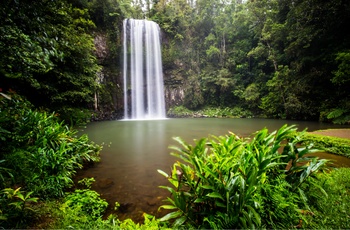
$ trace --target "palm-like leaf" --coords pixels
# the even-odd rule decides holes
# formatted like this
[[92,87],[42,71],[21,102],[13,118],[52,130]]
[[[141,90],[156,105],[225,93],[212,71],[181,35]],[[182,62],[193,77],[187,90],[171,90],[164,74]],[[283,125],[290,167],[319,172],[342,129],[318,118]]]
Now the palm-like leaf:
[[[297,199],[302,193],[295,195],[294,191],[300,184],[305,182],[312,174],[324,166],[326,161],[310,158],[306,155],[314,150],[312,145],[300,146],[304,132],[296,133],[296,127],[286,125],[271,133],[266,129],[257,132],[251,140],[240,138],[233,134],[219,137],[213,136],[209,139],[204,138],[197,141],[195,146],[188,145],[180,138],[174,138],[182,147],[171,146],[172,150],[177,151],[173,155],[181,159],[174,164],[170,175],[160,170],[159,173],[166,177],[174,188],[166,186],[160,186],[170,191],[171,197],[166,200],[171,204],[162,206],[162,208],[176,210],[164,216],[161,220],[175,219],[174,226],[184,225],[188,224],[206,228],[212,227],[219,228],[231,227],[238,228],[257,228],[262,226],[277,227],[290,227],[291,222],[281,223],[274,223],[280,219],[288,220],[289,216],[293,218],[300,218],[297,204],[303,198]],[[273,204],[267,203],[269,198]],[[291,166],[286,169],[288,162]],[[282,153],[278,153],[282,147]],[[273,194],[276,189],[277,194]]]

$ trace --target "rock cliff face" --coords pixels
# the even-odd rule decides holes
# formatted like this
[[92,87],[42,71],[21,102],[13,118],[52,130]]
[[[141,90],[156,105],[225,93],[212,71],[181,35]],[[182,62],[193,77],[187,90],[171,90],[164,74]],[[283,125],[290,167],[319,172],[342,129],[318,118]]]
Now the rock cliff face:
[[98,74],[98,83],[100,87],[95,96],[95,107],[94,105],[95,112],[93,120],[112,120],[117,119],[122,117],[123,105],[123,94],[121,85],[122,85],[120,77],[120,70],[119,55],[117,51],[113,53],[111,47],[108,45],[111,44],[107,35],[101,32],[95,34],[94,40],[95,50],[95,54],[97,58],[98,63],[101,69]]
[[184,96],[184,89],[180,86],[174,87],[170,85],[169,86],[165,85],[165,97],[166,105],[167,109],[173,106],[178,106],[182,104],[183,104]]
[[170,107],[175,106],[177,106],[183,104],[184,98],[185,92],[184,94],[183,82],[182,77],[170,70],[165,69],[164,72],[164,82],[165,96],[165,100],[167,111]]
[[96,56],[99,64],[103,64],[104,63],[108,61],[106,60],[109,55],[109,50],[107,46],[107,36],[104,34],[100,33],[96,33],[95,38],[94,36],[95,54]]

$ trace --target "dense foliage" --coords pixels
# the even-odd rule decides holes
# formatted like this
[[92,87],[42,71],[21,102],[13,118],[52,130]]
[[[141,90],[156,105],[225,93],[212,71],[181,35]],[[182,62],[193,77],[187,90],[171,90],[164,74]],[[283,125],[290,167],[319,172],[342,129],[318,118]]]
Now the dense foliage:
[[62,118],[67,120],[79,118],[84,121],[92,115],[83,109],[122,111],[122,95],[120,72],[120,61],[122,22],[124,18],[145,18],[156,21],[162,29],[163,59],[163,66],[167,91],[180,88],[183,93],[180,100],[175,102],[168,101],[169,106],[180,105],[192,110],[196,110],[211,107],[229,108],[259,116],[296,119],[311,119],[341,123],[349,121],[350,112],[349,97],[350,43],[349,39],[350,7],[349,2],[341,0],[324,1],[316,0],[281,1],[277,0],[248,1],[232,0],[149,0],[145,1],[133,0],[102,0],[18,1],[6,0],[0,11],[1,27],[0,49],[2,54],[0,58],[0,76],[3,92],[11,88],[24,95],[36,106],[41,106],[60,113]]
[[0,58],[0,71],[1,87],[5,92],[9,89],[15,90],[20,94],[25,96],[37,107],[44,107],[61,114],[63,119],[75,121],[72,110],[77,111],[92,107],[94,94],[96,89],[96,74],[99,68],[93,53],[94,47],[93,38],[89,32],[96,26],[89,18],[88,10],[74,7],[66,1],[17,1],[7,0],[2,3],[0,18],[2,22],[0,28],[1,33],[0,42],[0,49],[2,54]]
[[190,110],[183,106],[175,106],[171,108],[170,108],[167,113],[167,117],[205,117],[226,118],[243,118],[241,117],[249,118],[253,116],[253,113],[247,110],[245,110],[239,107],[232,107],[234,108],[227,107],[223,108],[217,107],[205,107],[201,109],[193,111],[194,110]]
[[330,228],[348,229],[350,226],[349,210],[350,210],[350,168],[339,168],[328,173],[322,174],[318,174],[317,176],[319,180],[319,185],[321,185],[328,195],[328,197],[320,193],[320,190],[314,191],[316,190],[310,189],[311,193],[315,193],[314,196],[316,199],[309,200],[312,204],[312,208],[315,212],[313,216],[310,216],[309,221],[313,221],[310,224],[310,228],[319,229],[332,229]]
[[164,216],[161,220],[176,219],[173,224],[174,228],[183,225],[195,228],[236,229],[246,228],[250,229],[257,228],[289,228],[296,225],[305,218],[304,214],[312,211],[309,207],[308,196],[308,188],[314,184],[311,177],[325,165],[326,161],[305,155],[315,151],[311,145],[298,146],[304,133],[294,134],[296,128],[284,126],[278,130],[269,134],[267,128],[257,132],[251,140],[244,139],[234,135],[223,137],[213,137],[212,141],[205,138],[198,141],[194,147],[177,138],[182,147],[172,147],[178,152],[173,154],[182,160],[174,164],[170,175],[162,171],[158,171],[166,177],[173,186],[162,186],[172,194],[168,199],[169,205],[163,205],[162,208],[176,210]]
[[338,123],[349,122],[349,68],[350,35],[348,30],[350,19],[350,2],[339,0],[325,1],[315,0],[282,1],[278,0],[246,1],[216,0],[178,0],[168,1],[153,1],[154,7],[149,13],[149,17],[159,23],[164,32],[163,43],[163,59],[166,74],[169,78],[170,87],[184,87],[184,95],[183,105],[189,109],[196,110],[204,106],[223,107],[240,107],[257,115],[280,118],[333,120]]
[[308,143],[313,143],[319,149],[329,153],[340,155],[350,158],[350,140],[342,138],[332,137],[321,135],[310,133],[308,133],[303,140],[303,142]]
[[[28,212],[26,203],[30,201],[37,201],[37,198],[33,199],[31,196],[41,197],[41,199],[57,197],[63,197],[66,189],[73,185],[73,177],[77,169],[82,168],[85,163],[98,161],[101,147],[91,142],[86,135],[77,136],[77,131],[73,130],[60,122],[55,114],[49,114],[46,112],[33,109],[31,104],[17,95],[13,94],[5,97],[0,97],[0,189],[3,189],[0,198],[1,227],[22,227],[27,221],[23,216]],[[18,226],[12,224],[18,222]],[[6,206],[13,207],[11,210]],[[19,213],[17,216],[12,213]]]
[[173,186],[164,186],[172,195],[162,207],[174,211],[160,219],[145,214],[145,224],[138,224],[130,220],[121,221],[112,215],[103,220],[107,204],[96,192],[89,189],[79,189],[66,193],[73,184],[72,177],[85,163],[97,161],[101,147],[89,141],[86,135],[78,136],[76,131],[65,125],[62,120],[74,124],[84,122],[91,117],[91,109],[107,109],[115,111],[123,105],[116,106],[121,100],[119,53],[121,49],[121,25],[124,18],[147,18],[158,22],[163,33],[163,64],[167,89],[180,88],[185,95],[168,113],[177,116],[249,117],[259,115],[278,118],[307,119],[345,123],[350,121],[349,87],[350,83],[350,2],[339,0],[324,1],[320,0],[246,0],[57,0],[25,1],[4,0],[0,10],[0,162],[0,228],[26,228],[43,220],[48,221],[38,228],[124,229],[157,229],[169,227],[244,228],[262,227],[267,228],[349,228],[350,169],[334,170],[328,173],[316,173],[326,161],[307,157],[306,153],[313,152],[312,144],[327,151],[348,156],[348,142],[301,133],[294,135],[294,127],[284,127],[270,135],[266,129],[259,131],[251,140],[238,138],[234,135],[199,140],[194,147],[177,138],[183,148],[175,147],[181,160],[175,163],[170,174],[161,171]]
[[[309,138],[306,133],[295,133],[295,128],[285,126],[277,131],[270,133],[265,129],[260,131],[251,139],[242,139],[233,134],[223,137],[213,137],[209,139],[201,139],[194,147],[177,138],[182,147],[172,147],[179,152],[173,154],[181,158],[174,164],[170,176],[161,171],[166,176],[173,186],[163,186],[173,194],[166,200],[171,203],[159,207],[176,210],[159,219],[144,213],[145,221],[142,225],[129,220],[120,221],[116,215],[104,216],[108,204],[98,193],[90,189],[94,179],[85,178],[77,183],[88,187],[67,191],[72,184],[72,177],[77,169],[82,167],[85,162],[98,160],[98,154],[100,147],[90,142],[85,135],[78,137],[75,132],[59,121],[55,114],[49,114],[44,111],[34,110],[29,102],[14,94],[2,94],[0,105],[0,148],[1,152],[0,167],[0,226],[6,228],[44,228],[121,229],[145,229],[152,228],[161,229],[171,227],[192,227],[221,228],[244,227],[289,228],[295,226],[316,228],[334,226],[348,228],[349,191],[348,187],[350,176],[348,169],[335,170],[328,174],[315,174],[327,161],[309,157],[308,153],[313,152],[312,144],[298,145]],[[334,205],[330,209],[327,202],[340,205]],[[120,205],[116,201],[115,210]],[[52,200],[58,197],[64,198]]]
[[[279,227],[289,221],[293,222],[297,222],[297,225],[289,226],[288,229],[299,228],[314,229],[333,228],[348,229],[350,226],[348,209],[350,209],[350,195],[349,191],[350,171],[348,168],[341,168],[333,170],[328,173],[319,173],[315,175],[317,179],[313,180],[314,184],[305,191],[309,200],[311,212],[304,210],[293,210],[292,201],[300,201],[296,196],[290,193],[288,186],[284,187],[285,183],[277,187],[271,187],[267,186],[265,189],[273,188],[273,191],[267,191],[272,198],[270,205],[275,205],[277,213],[268,213],[272,216],[284,216],[286,219],[273,219]],[[145,222],[138,224],[129,219],[122,221],[118,220],[117,216],[111,215],[104,219],[100,218],[96,218],[81,211],[81,207],[85,207],[78,205],[74,207],[68,206],[64,203],[52,202],[47,202],[46,205],[38,210],[43,219],[50,213],[50,219],[54,221],[40,225],[39,228],[62,229],[71,228],[88,229],[170,229],[171,226],[169,222],[161,221],[148,214],[144,214]],[[288,210],[295,214],[302,217],[303,222],[297,219],[293,220],[288,220],[285,213],[281,213],[281,210]],[[212,220],[211,224],[218,229],[221,221],[219,217],[216,227],[216,222]],[[188,225],[180,225],[177,229],[190,229]],[[100,197],[93,200],[98,204],[104,201]],[[282,204],[277,202],[282,200]],[[79,203],[83,204],[84,200]],[[288,207],[286,204],[292,205]],[[319,188],[322,186],[323,190]]]

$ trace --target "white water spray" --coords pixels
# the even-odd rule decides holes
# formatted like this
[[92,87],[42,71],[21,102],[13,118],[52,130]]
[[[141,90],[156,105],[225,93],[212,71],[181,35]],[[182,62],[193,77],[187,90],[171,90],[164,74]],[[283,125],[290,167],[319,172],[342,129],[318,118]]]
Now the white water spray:
[[166,118],[165,111],[165,105],[163,79],[159,27],[155,22],[146,20],[125,19],[123,22],[123,68],[124,90],[124,119],[162,119]]

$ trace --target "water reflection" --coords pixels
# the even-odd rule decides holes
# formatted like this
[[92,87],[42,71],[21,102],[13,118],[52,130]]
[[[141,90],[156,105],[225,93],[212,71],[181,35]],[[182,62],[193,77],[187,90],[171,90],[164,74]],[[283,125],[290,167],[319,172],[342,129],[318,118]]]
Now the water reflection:
[[193,143],[193,139],[198,139],[212,135],[225,135],[229,132],[233,132],[238,135],[246,137],[258,130],[267,127],[271,131],[276,130],[286,123],[290,125],[297,124],[300,131],[306,128],[310,131],[331,128],[342,128],[339,126],[314,122],[301,122],[280,120],[264,119],[221,119],[208,118],[204,119],[174,119],[139,121],[115,121],[97,122],[89,124],[84,132],[88,134],[91,140],[99,144],[104,143],[104,148],[101,154],[101,162],[97,164],[92,168],[80,172],[77,176],[77,180],[87,177],[94,177],[96,181],[92,188],[96,190],[112,205],[116,200],[122,204],[121,209],[118,215],[121,219],[127,218],[131,218],[135,221],[143,221],[142,213],[145,212],[155,215],[161,215],[157,212],[157,208],[162,204],[161,200],[165,199],[169,195],[166,190],[158,188],[159,185],[168,185],[167,181],[164,177],[157,173],[157,169],[161,169],[165,171],[170,171],[170,167],[177,159],[171,156],[168,146],[176,144],[172,137],[179,136],[189,143]]

